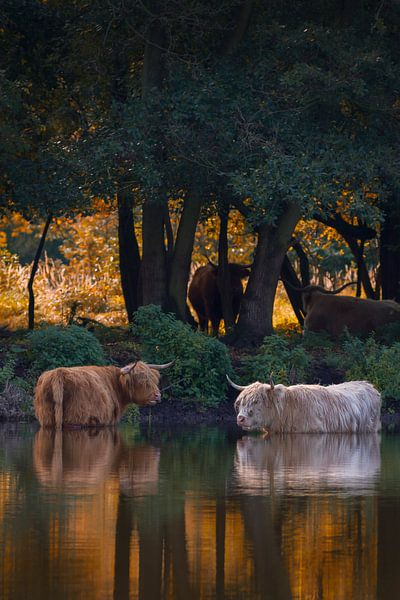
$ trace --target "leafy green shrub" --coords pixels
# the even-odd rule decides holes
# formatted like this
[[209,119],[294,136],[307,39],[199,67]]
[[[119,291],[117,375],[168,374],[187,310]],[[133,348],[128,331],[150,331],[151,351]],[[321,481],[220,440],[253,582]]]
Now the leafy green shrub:
[[174,363],[167,373],[168,377],[171,382],[170,395],[186,399],[195,399],[207,405],[215,405],[225,397],[226,389],[225,373],[231,373],[231,364],[226,346],[214,338],[209,337],[201,333],[193,331],[190,326],[179,321],[171,314],[166,314],[157,306],[149,305],[140,308],[134,315],[133,326],[134,335],[141,345],[143,358],[146,362],[163,363],[176,359]]
[[302,346],[291,344],[289,340],[283,337],[276,335],[272,335],[265,338],[256,355],[243,359],[243,379],[245,384],[256,381],[261,381],[268,382],[271,372],[276,383],[290,384],[303,382],[305,378],[311,362],[311,358]]
[[384,401],[389,399],[400,400],[400,342],[396,342],[391,347],[380,345],[373,337],[369,337],[365,342],[357,338],[351,338],[346,341],[343,346],[344,351],[343,360],[346,367],[346,380],[367,380],[374,384],[381,393]]
[[376,340],[380,343],[385,345],[390,346],[396,342],[400,342],[400,321],[396,321],[398,322],[389,323],[384,326],[378,331],[375,332],[374,336]]
[[129,404],[123,414],[121,419],[121,423],[134,424],[138,423],[140,414],[139,407],[138,405],[134,404]]
[[67,327],[61,327],[51,326],[33,331],[28,334],[28,338],[30,342],[30,352],[32,359],[32,369],[36,372],[40,372],[62,366],[66,367],[84,365],[101,365],[105,364],[105,360],[103,350],[99,342],[94,335],[85,329],[76,325],[72,325]]
[[15,376],[16,359],[12,353],[9,353],[5,360],[4,364],[0,368],[0,390],[2,390]]

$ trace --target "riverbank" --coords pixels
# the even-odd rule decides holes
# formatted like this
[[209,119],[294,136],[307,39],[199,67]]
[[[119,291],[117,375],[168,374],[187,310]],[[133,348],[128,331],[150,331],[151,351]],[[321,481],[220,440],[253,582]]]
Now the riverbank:
[[[137,423],[142,427],[162,428],[194,426],[229,426],[241,432],[240,428],[236,426],[236,417],[233,405],[235,394],[229,394],[229,396],[217,406],[207,407],[195,401],[184,401],[178,398],[165,398],[161,403],[154,407],[142,407],[135,414],[135,418],[129,422]],[[32,398],[29,394],[14,386],[10,385],[0,395],[0,422],[21,423],[33,423],[37,422],[33,411]],[[389,433],[400,433],[400,413],[393,412],[393,408],[382,410],[382,430]]]

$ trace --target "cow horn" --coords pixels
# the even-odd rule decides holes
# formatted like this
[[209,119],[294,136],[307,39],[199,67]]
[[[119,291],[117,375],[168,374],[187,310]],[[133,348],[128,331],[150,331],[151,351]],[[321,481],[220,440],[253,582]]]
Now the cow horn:
[[231,380],[227,374],[226,373],[226,377],[229,384],[235,389],[241,391],[242,391],[248,386],[241,386],[237,384],[236,384]]
[[163,364],[154,364],[146,363],[148,367],[158,370],[162,370],[167,368],[174,364],[175,360],[175,359],[170,362]]
[[349,286],[357,284],[354,282],[349,282],[345,284],[336,290],[327,290],[321,286],[315,285],[311,285],[300,287],[295,286],[285,279],[282,278],[282,281],[286,287],[287,286],[292,289],[301,293],[311,292],[318,291],[322,293],[330,294],[334,295],[340,293],[344,289]]
[[336,290],[326,290],[325,293],[332,294],[334,295],[339,293],[344,289],[349,286],[356,285],[357,282],[352,281],[345,284]]
[[273,390],[275,386],[275,385],[274,381],[272,377],[272,373],[271,372],[270,379],[270,383],[269,381],[270,385],[272,391]]
[[121,373],[125,375],[129,374],[131,370],[133,370],[135,367],[137,363],[137,359],[135,362],[125,366],[120,369]]

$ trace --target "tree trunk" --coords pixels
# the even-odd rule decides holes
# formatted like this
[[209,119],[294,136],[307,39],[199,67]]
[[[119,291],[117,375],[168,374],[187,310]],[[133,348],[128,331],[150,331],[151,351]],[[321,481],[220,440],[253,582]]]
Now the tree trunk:
[[265,336],[273,333],[273,308],[276,289],[283,262],[292,234],[301,214],[299,208],[293,204],[289,204],[285,211],[277,220],[276,226],[265,225],[259,226],[258,241],[253,265],[244,297],[242,302],[237,331],[238,340],[239,344],[248,343],[259,343]]
[[381,227],[380,250],[380,270],[382,294],[382,299],[393,299],[400,303],[400,223],[395,216],[387,212],[386,217]]
[[297,241],[292,244],[292,246],[297,255],[299,259],[300,264],[301,284],[303,286],[310,285],[310,272],[309,261],[307,255],[303,249],[299,241]]
[[238,10],[235,26],[228,36],[224,41],[222,52],[223,55],[233,54],[242,40],[248,27],[253,6],[253,0],[244,0]]
[[46,238],[49,227],[52,219],[52,215],[50,212],[45,223],[38,247],[36,252],[32,266],[30,277],[27,286],[29,295],[28,316],[28,328],[32,331],[34,328],[35,300],[33,288],[34,281],[36,273],[38,269],[40,258],[42,253]]
[[352,252],[356,262],[357,268],[357,293],[360,294],[360,283],[363,287],[367,298],[375,299],[376,295],[375,291],[372,286],[367,267],[363,256],[364,240],[360,240],[360,245],[357,240],[353,238],[347,236],[343,236],[350,249]]
[[297,318],[302,327],[304,324],[304,313],[302,303],[302,294],[288,286],[287,282],[293,286],[298,287],[302,287],[302,283],[297,276],[296,272],[291,263],[287,255],[285,255],[282,265],[281,272],[281,277],[287,295]]
[[138,295],[140,267],[140,255],[134,227],[133,210],[133,201],[130,193],[120,191],[117,196],[118,204],[118,230],[119,252],[119,260],[121,283],[122,290],[124,298],[128,321],[132,323],[133,313],[138,309]]
[[231,281],[228,258],[228,244],[227,235],[228,213],[224,211],[220,211],[220,228],[218,248],[218,263],[217,280],[218,288],[221,299],[222,312],[225,326],[225,334],[229,336],[233,331],[235,323],[234,320]]
[[[154,190],[152,198],[148,198],[144,203],[143,208],[142,234],[143,244],[141,276],[143,299],[143,304],[154,304],[165,307],[167,300],[167,265],[164,235],[166,191],[161,184],[158,190]],[[165,34],[162,22],[156,18],[159,13],[159,0],[148,0],[147,7],[155,16],[149,28],[144,54],[142,77],[142,96],[145,103],[149,96],[153,101],[161,91],[162,87],[165,62]],[[149,119],[149,125],[157,129],[159,133],[159,139],[153,158],[161,167],[163,161],[162,122],[158,108],[153,107]]]
[[190,198],[186,198],[179,224],[177,234],[174,250],[170,267],[168,309],[175,313],[178,318],[184,321],[194,322],[187,305],[186,299],[190,270],[191,259],[196,229],[200,213],[201,205],[201,198],[196,194]]
[[154,304],[165,307],[167,299],[167,271],[166,256],[164,240],[164,218],[162,206],[158,203],[153,201],[147,200],[143,207],[142,236],[143,248],[141,274],[142,296],[143,305]]

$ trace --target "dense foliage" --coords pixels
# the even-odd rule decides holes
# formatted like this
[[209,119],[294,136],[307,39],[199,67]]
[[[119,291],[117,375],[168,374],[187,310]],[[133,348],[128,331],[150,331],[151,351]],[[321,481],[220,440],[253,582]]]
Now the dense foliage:
[[[230,216],[232,209],[239,209],[256,240],[254,264],[236,330],[237,336],[260,342],[272,329],[273,301],[282,263],[299,219],[317,220],[339,232],[343,243],[333,242],[329,252],[313,253],[313,242],[306,245],[308,253],[318,257],[322,272],[344,273],[350,260],[357,269],[366,296],[400,297],[399,278],[390,276],[391,261],[399,251],[397,229],[400,225],[398,163],[400,65],[397,46],[400,23],[399,3],[376,0],[280,1],[249,0],[169,2],[129,0],[91,3],[61,0],[7,0],[2,4],[0,39],[0,190],[2,209],[19,210],[30,219],[50,215],[54,218],[95,210],[94,197],[111,198],[118,215],[118,265],[128,319],[141,304],[157,304],[187,321],[186,292],[196,228],[201,218]],[[228,253],[221,243],[218,259],[223,263]],[[380,279],[375,277],[380,262]]]
[[66,327],[58,327],[54,326],[44,327],[29,333],[28,335],[32,365],[32,369],[37,373],[59,367],[65,367],[85,365],[101,365],[105,364],[104,352],[100,343],[95,336],[84,328],[74,325]]
[[190,326],[179,321],[171,314],[164,314],[159,307],[150,305],[141,308],[135,313],[132,328],[133,334],[140,344],[142,355],[145,361],[159,364],[175,360],[174,364],[168,369],[168,378],[170,382],[169,395],[185,399],[194,399],[205,405],[213,405],[224,399],[226,395],[226,373],[231,373],[231,367],[227,347],[216,339],[194,331]]
[[288,385],[299,383],[303,383],[309,376],[309,370],[311,362],[311,357],[301,345],[297,345],[288,338],[277,335],[272,335],[265,338],[262,344],[255,355],[244,359],[242,364],[243,384],[259,381],[269,383],[271,376],[276,383]]

